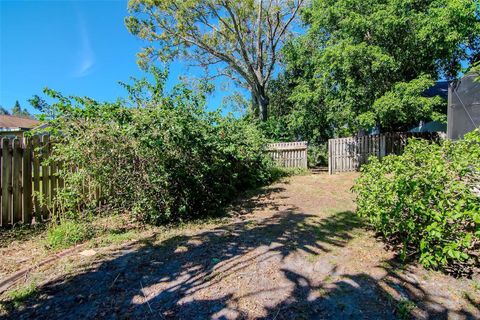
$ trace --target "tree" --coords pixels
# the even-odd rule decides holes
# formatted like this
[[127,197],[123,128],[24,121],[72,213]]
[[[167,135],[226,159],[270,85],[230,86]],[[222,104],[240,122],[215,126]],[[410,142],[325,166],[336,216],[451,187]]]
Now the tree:
[[[325,113],[328,127],[333,126],[337,134],[349,134],[378,125],[384,131],[404,130],[421,120],[442,119],[441,111],[445,103],[437,98],[423,98],[423,92],[441,78],[451,79],[456,77],[462,69],[462,63],[478,59],[480,43],[480,23],[476,0],[315,0],[304,11],[302,17],[309,28],[305,34],[284,47],[286,70],[290,77],[289,82],[294,85],[287,101],[296,109],[303,108],[305,103],[311,104],[310,109]],[[283,107],[272,104],[271,108]]]
[[1,106],[0,107],[0,115],[8,115],[10,114],[8,110]]
[[18,100],[17,100],[12,108],[11,113],[12,115],[17,116],[21,116],[22,112],[22,109],[20,104]]
[[29,118],[33,118],[33,116],[29,113],[27,109],[22,109],[22,108],[18,100],[17,100],[12,108],[11,113],[11,115],[19,117]]
[[182,57],[194,62],[206,70],[206,77],[214,69],[214,76],[225,76],[231,79],[238,85],[246,88],[251,92],[253,103],[261,120],[267,120],[269,99],[268,94],[268,86],[274,72],[279,52],[296,16],[305,0],[251,0],[239,1],[217,0],[164,0],[160,1],[132,0],[128,3],[131,16],[126,18],[126,26],[131,33],[152,43],[139,54],[141,66],[158,57],[169,59],[176,57]]

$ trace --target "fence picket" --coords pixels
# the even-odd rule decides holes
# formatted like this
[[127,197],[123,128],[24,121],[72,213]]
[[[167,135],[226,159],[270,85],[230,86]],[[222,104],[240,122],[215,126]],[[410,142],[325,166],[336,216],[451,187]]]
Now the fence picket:
[[38,136],[34,136],[32,139],[33,159],[33,186],[34,194],[33,199],[35,214],[35,220],[38,222],[41,218],[41,210],[40,203],[38,197],[40,193],[40,157],[39,152],[40,144],[40,140]]
[[24,139],[23,165],[23,174],[22,178],[23,194],[23,218],[22,216],[23,223],[30,223],[32,216],[32,186],[33,182],[32,179],[32,162],[31,155],[32,157],[31,143],[28,139]]
[[13,196],[13,201],[12,199],[13,207],[13,224],[22,221],[22,195],[21,191],[22,173],[22,150],[20,144],[19,138],[13,138],[13,155],[12,170],[13,174],[12,178]]
[[1,177],[2,181],[2,203],[1,210],[2,208],[1,221],[2,225],[6,225],[11,223],[11,176],[11,169],[12,161],[11,163],[10,143],[9,139],[3,137],[2,142],[2,173]]

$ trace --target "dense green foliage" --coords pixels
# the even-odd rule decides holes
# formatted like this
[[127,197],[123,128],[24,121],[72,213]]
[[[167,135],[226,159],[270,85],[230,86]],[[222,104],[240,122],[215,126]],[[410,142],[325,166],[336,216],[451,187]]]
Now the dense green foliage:
[[[362,167],[362,172],[353,189],[357,194],[358,215],[367,217],[372,226],[388,240],[401,246],[403,257],[418,253],[420,261],[425,267],[446,268],[454,264],[470,265],[479,263],[480,241],[480,131],[478,130],[466,136],[464,140],[454,142],[445,140],[441,145],[433,144],[419,140],[411,140],[401,156],[388,156],[381,160],[374,158],[370,159],[370,163]],[[457,268],[458,273],[463,269]]]
[[48,160],[63,164],[60,176],[64,177],[66,187],[57,193],[56,201],[51,204],[52,209],[69,217],[76,217],[87,212],[92,212],[98,205],[96,194],[100,193],[110,209],[121,210],[132,214],[137,219],[151,223],[157,223],[169,220],[178,220],[202,215],[222,207],[240,191],[267,182],[271,176],[271,162],[263,150],[265,141],[256,127],[243,120],[221,116],[219,112],[206,112],[203,107],[205,101],[203,93],[190,90],[181,84],[168,94],[163,92],[163,82],[166,76],[157,70],[157,84],[153,86],[139,80],[133,85],[125,85],[131,94],[131,107],[126,107],[124,101],[113,103],[99,103],[90,99],[77,97],[69,98],[52,91],[46,91],[58,101],[50,107],[49,114],[54,115],[49,128],[54,140],[52,157]]
[[313,0],[302,16],[305,23],[306,31],[283,48],[285,69],[270,87],[271,103],[270,136],[277,138],[302,138],[314,144],[324,143],[328,137],[348,135],[377,126],[384,132],[393,131],[404,131],[418,124],[420,120],[445,120],[446,102],[439,97],[429,98],[423,96],[423,92],[441,78],[452,79],[461,72],[461,61],[468,63],[478,58],[480,39],[480,23],[477,1],[471,0],[376,0],[372,1],[354,0]]

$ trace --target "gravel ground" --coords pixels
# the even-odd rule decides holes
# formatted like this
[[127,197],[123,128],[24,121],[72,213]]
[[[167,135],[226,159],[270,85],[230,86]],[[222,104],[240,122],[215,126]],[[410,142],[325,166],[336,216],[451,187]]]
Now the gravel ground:
[[353,213],[355,207],[350,189],[356,174],[297,176],[250,194],[233,206],[231,217],[215,224],[180,230],[169,235],[156,234],[137,243],[96,248],[93,255],[68,257],[37,271],[29,277],[38,283],[36,290],[29,298],[14,307],[8,294],[1,298],[3,307],[1,316],[16,319],[256,319],[404,319],[412,317],[423,319],[480,319],[480,277],[474,274],[474,279],[457,279],[437,272],[427,271],[416,265],[401,266],[391,251],[386,250],[383,243],[372,234]]

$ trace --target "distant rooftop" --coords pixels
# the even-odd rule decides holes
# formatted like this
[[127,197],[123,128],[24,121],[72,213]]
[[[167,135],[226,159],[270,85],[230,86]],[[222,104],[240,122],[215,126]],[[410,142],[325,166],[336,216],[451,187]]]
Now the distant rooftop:
[[448,87],[450,82],[448,81],[437,81],[434,85],[425,91],[424,91],[423,95],[427,97],[432,97],[439,96],[445,99],[449,98],[448,97]]
[[30,129],[35,127],[39,125],[40,121],[33,119],[26,118],[8,115],[0,115],[0,129]]

